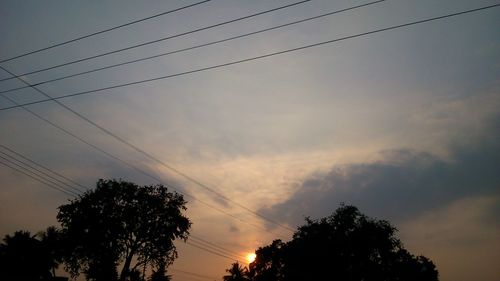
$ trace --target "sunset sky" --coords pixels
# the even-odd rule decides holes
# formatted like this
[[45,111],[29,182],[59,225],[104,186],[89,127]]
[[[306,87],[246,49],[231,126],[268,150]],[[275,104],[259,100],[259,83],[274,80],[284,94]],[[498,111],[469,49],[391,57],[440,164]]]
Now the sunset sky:
[[[259,59],[149,82],[57,99],[61,104],[49,101],[11,109],[14,105],[48,99],[30,87],[0,94],[0,236],[22,229],[36,232],[56,223],[57,208],[71,197],[3,165],[14,151],[90,189],[99,178],[114,178],[144,184],[166,184],[189,196],[187,214],[192,221],[193,246],[178,243],[179,257],[170,270],[174,281],[221,279],[234,259],[201,250],[194,245],[211,248],[197,237],[243,257],[277,238],[288,240],[305,217],[320,218],[331,214],[341,203],[352,204],[369,216],[388,220],[399,229],[398,235],[411,253],[425,255],[436,263],[442,281],[497,281],[500,275],[500,50],[500,6],[489,9],[339,41]],[[301,1],[275,0],[215,0],[33,54],[6,61],[12,57],[201,1],[27,1],[1,0],[0,7],[0,66],[17,75],[183,33]],[[387,0],[344,12],[237,39],[36,86],[53,98],[127,83],[192,71],[435,17],[497,4],[494,0]],[[28,83],[34,84],[72,74],[217,41],[364,4],[371,1],[312,0],[272,12],[136,48],[21,77]],[[18,79],[0,81],[0,92],[26,85]],[[0,69],[0,80],[13,77]],[[84,120],[81,115],[106,130],[109,134]],[[128,146],[109,135],[113,135],[136,147]]]

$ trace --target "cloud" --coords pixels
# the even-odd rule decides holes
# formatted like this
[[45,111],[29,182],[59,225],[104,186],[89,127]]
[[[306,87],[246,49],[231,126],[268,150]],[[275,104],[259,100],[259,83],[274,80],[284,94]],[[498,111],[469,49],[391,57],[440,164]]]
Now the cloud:
[[453,146],[450,150],[449,159],[444,159],[430,153],[408,149],[396,150],[388,150],[380,152],[381,160],[367,163],[352,164],[334,167],[326,173],[316,173],[307,177],[293,195],[283,202],[271,207],[261,209],[260,212],[266,215],[294,225],[302,224],[305,216],[316,218],[328,215],[342,202],[355,205],[368,215],[400,222],[450,204],[460,199],[482,196],[500,196],[500,174],[497,169],[500,165],[500,145],[498,141],[500,134],[500,123],[496,120],[490,124],[490,134],[479,143]]

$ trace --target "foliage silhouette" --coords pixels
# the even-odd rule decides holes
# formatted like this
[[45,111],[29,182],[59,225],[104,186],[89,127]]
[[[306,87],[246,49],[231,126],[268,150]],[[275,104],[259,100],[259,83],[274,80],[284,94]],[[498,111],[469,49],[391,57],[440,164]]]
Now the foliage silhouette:
[[149,280],[152,281],[170,281],[171,279],[172,278],[168,275],[166,275],[166,265],[163,263],[158,265],[156,270],[153,270],[153,271]]
[[245,267],[241,266],[240,266],[238,262],[232,264],[231,268],[225,270],[230,274],[225,276],[223,278],[224,281],[251,281],[248,277],[248,271]]
[[37,236],[45,247],[48,253],[50,260],[50,265],[53,277],[57,276],[56,275],[55,271],[58,267],[61,262],[62,264],[63,254],[64,256],[63,247],[63,238],[61,232],[55,226],[50,226],[44,231],[40,231]]
[[298,228],[290,242],[275,240],[270,245],[257,249],[255,261],[250,264],[247,276],[248,280],[258,281],[340,280],[348,281],[438,281],[438,273],[432,261],[422,256],[413,256],[404,248],[400,240],[395,237],[396,229],[386,221],[373,219],[361,214],[357,207],[341,205],[331,216],[317,220],[306,219],[306,224]]
[[[139,186],[133,183],[113,180],[98,180],[96,189],[88,192],[67,204],[60,207],[57,217],[62,227],[62,232],[65,238],[65,247],[64,262],[68,271],[74,277],[81,273],[85,274],[88,280],[103,281],[124,280],[136,277],[138,269],[149,267],[156,269],[163,266],[163,271],[178,256],[173,241],[177,239],[187,240],[191,223],[183,214],[186,202],[180,194],[168,192],[163,185],[147,186]],[[122,267],[118,275],[118,266]]]
[[13,236],[7,235],[3,238],[4,243],[0,244],[0,280],[19,281],[50,280],[52,279],[51,269],[58,264],[54,259],[48,247],[44,242],[37,239],[27,231],[16,231]]

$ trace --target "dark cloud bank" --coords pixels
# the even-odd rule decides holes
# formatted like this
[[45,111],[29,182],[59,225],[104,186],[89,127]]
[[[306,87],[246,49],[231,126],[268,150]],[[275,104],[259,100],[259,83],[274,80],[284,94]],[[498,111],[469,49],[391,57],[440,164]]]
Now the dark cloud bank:
[[383,160],[373,163],[357,164],[335,167],[326,174],[317,174],[309,176],[289,199],[282,203],[259,210],[262,214],[282,221],[294,226],[303,224],[305,217],[318,218],[328,215],[336,209],[341,202],[358,206],[362,211],[371,216],[390,220],[396,223],[415,217],[425,211],[431,211],[441,207],[445,207],[456,200],[481,196],[493,196],[500,199],[500,122],[493,127],[491,134],[477,145],[457,146],[452,149],[452,161],[446,161],[429,153],[410,150],[396,150],[382,152]]

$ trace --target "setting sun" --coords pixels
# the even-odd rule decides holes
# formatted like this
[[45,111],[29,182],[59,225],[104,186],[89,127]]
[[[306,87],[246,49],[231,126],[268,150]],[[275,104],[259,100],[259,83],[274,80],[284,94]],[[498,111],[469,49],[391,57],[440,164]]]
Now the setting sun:
[[251,253],[247,254],[246,258],[248,262],[248,263],[252,263],[255,259],[256,258],[256,254],[254,253]]

